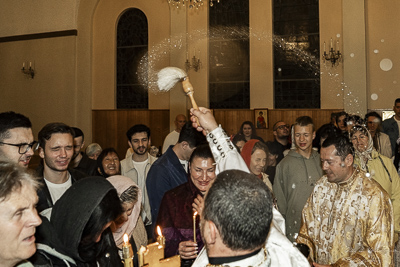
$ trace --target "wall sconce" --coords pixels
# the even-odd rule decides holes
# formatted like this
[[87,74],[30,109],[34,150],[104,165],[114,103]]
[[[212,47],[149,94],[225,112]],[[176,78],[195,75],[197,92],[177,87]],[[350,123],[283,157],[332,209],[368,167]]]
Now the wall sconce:
[[29,76],[33,79],[35,75],[35,71],[33,67],[32,66],[32,62],[29,62],[29,68],[24,66],[27,64],[24,62],[23,61],[23,65],[21,70],[23,74],[29,75]]
[[197,73],[200,69],[202,64],[200,60],[200,50],[198,51],[199,55],[198,59],[197,57],[196,59],[196,52],[194,49],[194,54],[190,62],[189,59],[189,55],[187,51],[186,56],[186,62],[185,60],[186,71],[187,73],[190,69],[194,69]]
[[330,61],[332,65],[332,67],[339,64],[339,63],[341,59],[341,55],[342,55],[339,50],[339,43],[338,39],[335,43],[335,48],[333,48],[333,41],[331,37],[330,42],[330,48],[327,54],[326,49],[326,44],[324,41],[324,53],[322,56],[324,63],[327,61]]

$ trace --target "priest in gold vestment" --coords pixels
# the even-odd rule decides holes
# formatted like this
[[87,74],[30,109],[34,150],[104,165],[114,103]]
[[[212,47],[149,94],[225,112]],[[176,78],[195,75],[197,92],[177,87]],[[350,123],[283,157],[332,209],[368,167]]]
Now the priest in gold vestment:
[[365,172],[353,167],[353,146],[345,136],[328,138],[323,144],[321,150],[322,167],[326,174],[317,183],[302,212],[302,225],[296,241],[308,246],[310,250],[309,258],[313,261],[314,266],[392,266],[393,244],[393,210],[391,201],[388,195],[377,182],[370,178],[366,177]]

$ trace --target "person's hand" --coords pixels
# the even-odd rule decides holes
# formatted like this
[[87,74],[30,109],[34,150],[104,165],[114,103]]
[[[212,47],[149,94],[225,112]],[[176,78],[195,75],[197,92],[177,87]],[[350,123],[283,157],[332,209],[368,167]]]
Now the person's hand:
[[[214,117],[209,109],[203,107],[199,107],[199,111],[192,108],[191,109],[190,111],[192,115],[191,118],[192,124],[194,128],[201,132],[205,135],[218,127],[218,125]],[[197,118],[200,124],[199,126],[196,119]]]
[[181,243],[180,241],[178,252],[179,250],[179,255],[180,255],[182,259],[193,259],[197,257],[198,249],[197,243],[196,243],[192,241],[182,241]]
[[204,204],[204,200],[203,196],[199,195],[196,195],[198,196],[194,199],[194,203],[192,203],[193,211],[197,211],[199,216],[201,216],[203,210]]
[[313,262],[313,266],[316,267],[329,267],[332,265],[323,265]]

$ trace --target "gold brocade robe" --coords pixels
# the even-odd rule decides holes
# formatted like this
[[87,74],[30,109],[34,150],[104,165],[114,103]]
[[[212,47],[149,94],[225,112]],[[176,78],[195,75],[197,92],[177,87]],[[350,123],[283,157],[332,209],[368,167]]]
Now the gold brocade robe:
[[346,182],[338,183],[330,183],[325,175],[318,181],[302,212],[302,223],[298,237],[296,241],[307,245],[310,249],[310,256],[313,261],[319,264],[332,264],[332,266],[392,266],[393,237],[394,233],[393,224],[393,210],[390,198],[378,183],[372,179],[366,177],[364,172],[357,168]]

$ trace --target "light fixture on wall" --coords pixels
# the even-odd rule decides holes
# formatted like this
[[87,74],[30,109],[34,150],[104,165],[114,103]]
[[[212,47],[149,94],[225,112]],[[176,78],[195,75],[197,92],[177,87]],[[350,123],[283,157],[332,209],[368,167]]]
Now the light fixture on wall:
[[35,73],[34,67],[32,67],[32,62],[29,62],[29,68],[28,66],[27,68],[28,63],[27,65],[26,62],[23,62],[22,68],[21,71],[23,73],[30,76],[30,78],[34,79]]
[[200,69],[202,64],[200,60],[200,50],[198,50],[198,58],[196,58],[196,51],[194,48],[194,54],[190,61],[189,58],[189,54],[187,51],[186,55],[186,59],[185,63],[186,71],[187,73],[190,69],[194,69],[197,73]]
[[[182,6],[183,7],[187,5],[190,8],[197,8],[197,9],[203,5],[206,1],[200,0],[168,0],[168,2],[170,5],[175,6],[178,8]],[[214,2],[220,3],[220,0],[210,0],[210,6],[212,7],[214,4]]]
[[322,56],[324,63],[327,61],[331,62],[332,66],[332,67],[338,65],[341,59],[342,54],[340,53],[339,48],[339,42],[337,39],[334,46],[333,45],[333,40],[331,37],[330,42],[330,47],[327,54],[326,49],[326,44],[324,41],[324,53]]

